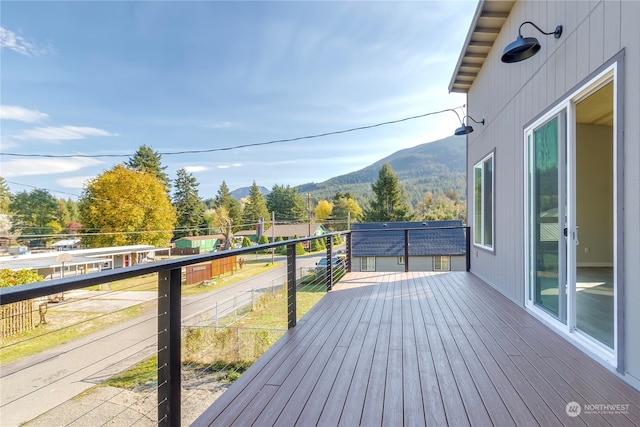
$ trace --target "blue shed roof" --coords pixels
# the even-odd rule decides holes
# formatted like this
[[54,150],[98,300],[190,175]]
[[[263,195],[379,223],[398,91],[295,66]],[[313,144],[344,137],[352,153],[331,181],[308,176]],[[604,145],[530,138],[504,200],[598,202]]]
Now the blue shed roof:
[[[357,223],[352,226],[352,255],[356,257],[375,256],[404,256],[404,230],[409,228],[409,256],[460,255],[464,255],[466,251],[466,242],[461,220],[444,220],[442,221],[409,222],[367,223]],[[458,228],[442,228],[444,227],[460,227]]]

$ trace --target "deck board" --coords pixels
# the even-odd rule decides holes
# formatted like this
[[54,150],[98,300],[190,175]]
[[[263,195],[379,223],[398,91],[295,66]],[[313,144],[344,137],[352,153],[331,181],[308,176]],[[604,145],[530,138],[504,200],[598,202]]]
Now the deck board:
[[[192,425],[199,426],[262,425],[299,426],[468,425],[515,425],[624,426],[640,424],[640,393],[629,386],[491,287],[469,273],[350,273],[245,373]],[[608,414],[586,413],[574,418],[566,415],[565,406],[572,400],[583,404],[629,404],[627,414]]]

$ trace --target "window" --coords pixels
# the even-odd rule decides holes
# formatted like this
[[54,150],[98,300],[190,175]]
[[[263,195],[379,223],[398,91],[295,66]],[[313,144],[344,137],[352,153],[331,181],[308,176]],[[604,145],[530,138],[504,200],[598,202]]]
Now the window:
[[474,166],[474,244],[489,249],[493,249],[493,211],[494,173],[493,169],[494,158],[494,154],[492,153]]
[[399,256],[397,259],[397,263],[400,265],[404,265],[405,263],[405,261],[404,256]]
[[375,257],[364,257],[362,258],[361,259],[361,271],[375,271]]
[[450,271],[450,256],[434,256],[433,259],[433,270],[436,271]]

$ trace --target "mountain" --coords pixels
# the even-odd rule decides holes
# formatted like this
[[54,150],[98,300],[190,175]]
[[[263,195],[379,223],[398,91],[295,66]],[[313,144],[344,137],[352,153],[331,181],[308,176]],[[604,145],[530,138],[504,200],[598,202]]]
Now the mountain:
[[466,178],[465,168],[466,162],[466,136],[452,136],[439,140],[423,144],[410,148],[401,150],[360,170],[332,178],[324,182],[303,184],[297,187],[299,193],[311,193],[315,199],[332,199],[336,192],[350,192],[361,202],[366,202],[371,192],[371,184],[378,178],[378,174],[383,164],[388,161],[406,189],[412,204],[422,200],[427,191],[434,193],[444,193],[451,189],[457,192],[460,198],[465,198]]
[[[252,186],[247,186],[249,187],[242,187],[234,190],[230,192],[231,197],[235,199],[239,200],[250,195],[251,187]],[[258,186],[258,188],[262,195],[265,196],[269,194],[270,190],[263,186]]]

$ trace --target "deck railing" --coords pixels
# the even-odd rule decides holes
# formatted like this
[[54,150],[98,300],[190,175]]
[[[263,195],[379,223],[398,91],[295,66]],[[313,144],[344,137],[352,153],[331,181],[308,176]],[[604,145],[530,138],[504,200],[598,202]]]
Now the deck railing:
[[[288,306],[288,328],[294,327],[297,321],[296,300],[297,281],[296,266],[296,244],[318,239],[325,239],[328,259],[333,256],[333,238],[338,235],[345,236],[347,250],[346,269],[350,269],[350,233],[347,231],[303,238],[213,253],[160,261],[113,270],[5,288],[0,288],[0,305],[4,306],[13,303],[30,300],[104,284],[120,280],[134,278],[154,273],[158,274],[157,323],[157,343],[158,375],[157,379],[158,425],[181,425],[181,338],[182,268],[192,265],[233,256],[238,256],[285,247],[287,251],[286,261],[287,265],[286,283]],[[324,278],[326,289],[330,290],[333,285],[334,275],[330,265]]]
[[[159,425],[168,425],[177,426],[181,424],[181,350],[184,346],[182,309],[183,305],[182,284],[182,269],[188,266],[231,256],[239,256],[286,247],[286,277],[281,282],[286,286],[287,298],[287,328],[294,328],[298,320],[296,292],[299,286],[300,275],[297,266],[296,245],[318,239],[325,239],[326,245],[327,267],[317,276],[328,292],[332,289],[337,274],[351,271],[352,249],[352,231],[342,231],[319,236],[315,236],[213,253],[160,261],[118,269],[0,289],[0,305],[35,299],[94,286],[99,286],[120,280],[134,278],[157,273],[157,348],[155,352],[157,356],[157,421]],[[330,261],[335,257],[333,239],[338,235],[346,238],[344,263],[337,267]],[[409,266],[409,246],[411,230],[404,230],[404,242],[406,263],[405,268]],[[469,227],[457,227],[465,229],[467,269],[469,268]],[[216,309],[215,327],[218,327],[218,314]],[[255,300],[252,293],[251,302]],[[335,271],[339,268],[344,271]]]

